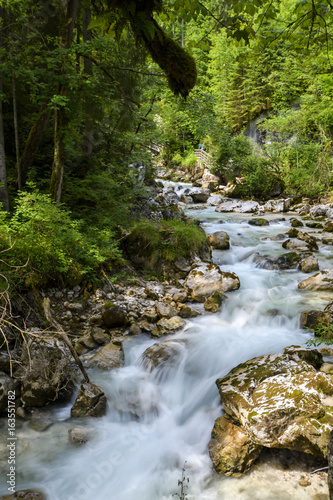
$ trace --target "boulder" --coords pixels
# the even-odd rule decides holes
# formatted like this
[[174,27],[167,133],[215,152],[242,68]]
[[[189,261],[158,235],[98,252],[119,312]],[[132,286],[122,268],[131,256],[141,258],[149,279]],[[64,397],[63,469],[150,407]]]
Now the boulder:
[[295,228],[291,228],[287,233],[287,235],[291,238],[295,238],[305,242],[308,246],[311,251],[314,250],[318,250],[318,246],[315,238],[314,237],[309,235],[308,233],[300,231]]
[[328,221],[325,225],[324,227],[324,231],[327,232],[331,232],[329,233],[333,232],[333,223],[332,221]]
[[253,218],[248,221],[248,224],[256,226],[265,226],[269,225],[269,221],[263,218]]
[[312,218],[313,217],[326,217],[328,209],[332,208],[331,207],[330,203],[326,205],[316,205],[311,208],[310,208],[309,212]]
[[155,300],[159,300],[160,298],[164,296],[165,292],[164,286],[161,284],[157,282],[147,282],[146,286],[144,291],[149,298]]
[[16,374],[16,378],[21,381],[21,399],[23,404],[29,407],[33,406],[38,407],[44,406],[48,403],[53,402],[57,399],[62,399],[69,396],[72,392],[74,388],[70,381],[72,374],[69,367],[70,362],[72,359],[69,349],[64,343],[57,339],[52,337],[41,337],[35,336],[29,338],[27,343],[23,345],[21,356],[22,365]]
[[258,202],[253,201],[249,200],[250,201],[239,202],[237,206],[235,207],[234,212],[241,213],[253,213],[258,211],[260,206]]
[[26,489],[28,490],[21,490],[11,494],[0,495],[0,500],[47,500],[47,499],[46,495],[42,492],[38,490]]
[[93,327],[91,330],[91,336],[94,341],[95,342],[100,345],[104,345],[109,343],[111,339],[110,338],[110,334],[106,333],[102,328],[98,327]]
[[221,250],[226,250],[230,248],[229,237],[229,235],[224,231],[216,231],[208,236],[208,240],[210,244],[211,244],[213,248]]
[[300,327],[305,329],[307,328],[312,329],[316,329],[320,324],[329,325],[331,322],[331,317],[328,311],[308,310],[302,312],[300,318]]
[[283,199],[271,200],[267,201],[263,207],[265,211],[270,212],[284,212],[289,210],[291,204],[291,200],[292,199],[288,198],[287,199]]
[[240,287],[240,282],[238,276],[232,272],[222,272],[216,264],[211,263],[209,264],[202,264],[193,269],[188,275],[185,281],[184,285],[191,295],[192,299],[197,301],[202,302],[215,292],[223,293],[236,290]]
[[152,346],[145,350],[141,357],[142,363],[146,370],[151,371],[156,368],[160,367],[173,366],[177,366],[179,363],[184,353],[185,349],[186,342],[184,340],[176,339],[174,340],[170,339],[152,345]]
[[326,269],[328,270],[323,270],[316,274],[302,281],[298,284],[298,288],[306,290],[325,291],[333,291],[333,269]]
[[130,326],[128,334],[133,336],[140,335],[142,332],[140,326],[136,323],[132,323]]
[[76,428],[69,429],[68,432],[69,440],[74,444],[78,445],[82,445],[88,442],[93,437],[94,433],[94,429],[91,429],[83,427],[74,427]]
[[105,415],[107,410],[107,399],[102,389],[98,386],[94,384],[90,383],[83,383],[80,388],[78,395],[71,410],[71,417],[101,417]]
[[296,227],[302,227],[304,225],[303,222],[298,219],[294,218],[295,219],[290,219],[291,221],[291,225],[293,228]]
[[307,273],[309,273],[314,272],[319,270],[319,265],[318,261],[313,255],[307,257],[300,262],[299,266],[302,272]]
[[194,190],[190,190],[190,192],[188,194],[192,199],[194,203],[205,203],[208,199],[211,193],[210,189],[192,189]]
[[[234,369],[224,378],[217,380],[217,384],[222,402],[229,419],[241,428],[248,438],[256,445],[272,448],[284,448],[327,458],[328,442],[328,436],[333,424],[333,380],[331,376],[316,370],[313,365],[301,359],[297,348],[290,348],[283,354],[279,353],[261,356],[241,364]],[[300,351],[317,351],[303,349]]]
[[234,201],[226,201],[217,206],[218,207],[214,210],[217,212],[221,213],[226,212],[226,213],[231,212],[233,212],[236,207],[238,207],[238,202]]
[[109,370],[121,367],[124,363],[124,355],[123,350],[121,345],[117,345],[111,342],[103,347],[93,356],[87,361],[87,367],[96,367],[103,370]]
[[223,197],[222,195],[212,194],[208,199],[206,203],[210,206],[217,206],[222,203]]
[[214,294],[209,297],[205,300],[204,305],[205,310],[210,312],[215,313],[221,310],[222,302],[227,297],[219,292],[215,292]]
[[158,321],[155,327],[151,332],[151,336],[158,337],[169,334],[174,333],[182,329],[186,324],[185,320],[178,316],[174,316],[169,319],[164,318]]
[[177,315],[182,318],[186,318],[185,319],[197,317],[200,313],[191,308],[189,305],[181,303],[178,303],[177,306]]
[[257,459],[262,449],[262,445],[254,444],[241,427],[234,424],[226,417],[219,417],[215,422],[212,432],[212,437],[209,444],[209,453],[214,467],[217,472],[228,476],[233,475],[241,474],[247,471],[255,460]]
[[289,252],[278,257],[272,258],[267,257],[258,255],[259,256],[254,257],[254,262],[258,262],[257,267],[262,269],[275,270],[280,270],[295,269],[298,265],[302,258],[295,252]]
[[311,251],[311,246],[307,243],[297,238],[292,238],[287,240],[282,243],[282,247],[288,250],[290,250],[302,252],[307,252]]
[[164,302],[158,302],[156,305],[156,311],[159,317],[163,317],[170,318],[177,315],[176,310],[176,309],[169,304],[168,304]]
[[103,321],[106,326],[110,328],[114,327],[123,326],[125,323],[125,315],[122,309],[117,305],[111,302],[108,302],[103,305],[101,310],[102,314]]

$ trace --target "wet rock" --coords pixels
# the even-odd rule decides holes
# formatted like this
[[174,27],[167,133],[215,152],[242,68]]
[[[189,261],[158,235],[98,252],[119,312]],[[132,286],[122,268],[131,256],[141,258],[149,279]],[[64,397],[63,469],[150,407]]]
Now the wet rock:
[[333,291],[333,270],[327,269],[328,270],[323,270],[318,273],[299,283],[298,286],[299,289],[309,290],[324,291]]
[[287,233],[288,236],[293,239],[294,238],[302,241],[306,243],[311,251],[316,250],[318,250],[318,246],[316,240],[314,237],[309,235],[308,233],[300,231],[295,228],[291,228]]
[[172,297],[175,302],[186,302],[187,298],[187,293],[186,291],[182,291],[178,290],[172,294]]
[[234,369],[224,378],[217,380],[217,384],[225,411],[237,425],[241,425],[243,431],[253,443],[270,448],[283,448],[311,454],[318,456],[327,457],[328,435],[333,423],[333,381],[331,376],[317,371],[312,365],[300,359],[297,353],[289,354],[273,354],[258,357],[243,363]]
[[111,339],[110,336],[110,334],[107,334],[104,329],[97,327],[95,327],[91,329],[91,336],[94,341],[95,342],[100,345],[104,345],[109,343]]
[[87,367],[96,367],[103,370],[109,370],[121,367],[124,362],[124,355],[123,350],[121,345],[117,345],[111,342],[103,347],[93,356],[87,361]]
[[221,204],[223,199],[222,195],[218,195],[214,194],[210,196],[207,201],[207,205],[212,206],[217,206]]
[[170,318],[177,315],[176,310],[176,309],[169,304],[162,302],[158,302],[156,305],[156,311],[159,317],[163,317]]
[[132,323],[130,326],[129,331],[129,335],[134,335],[132,336],[139,335],[142,333],[141,329],[139,325],[135,323]]
[[241,427],[235,425],[228,419],[224,417],[219,417],[215,422],[212,432],[212,437],[209,446],[209,453],[214,467],[217,472],[228,476],[241,474],[247,471],[255,460],[257,459],[262,449],[262,445],[254,444]]
[[152,345],[152,346],[145,350],[141,357],[142,363],[146,370],[151,371],[156,368],[162,366],[164,367],[169,366],[177,366],[185,352],[185,348],[186,344],[184,340],[176,339],[174,340],[170,339]]
[[270,212],[284,212],[289,210],[291,204],[291,200],[292,199],[288,198],[286,199],[270,200],[265,203],[264,207],[263,207],[265,211]]
[[88,442],[93,437],[94,433],[94,429],[91,429],[83,427],[76,427],[68,430],[69,440],[74,444],[78,445],[82,445]]
[[307,221],[306,226],[310,228],[322,229],[323,227],[323,225],[321,223],[317,222],[308,222]]
[[323,229],[324,229],[325,232],[333,232],[333,223],[332,221],[328,221],[325,225]]
[[3,372],[0,372],[0,414],[5,412],[7,410],[8,400],[8,395],[9,391],[14,391],[17,387],[17,382],[13,380],[10,376]]
[[323,363],[320,368],[320,371],[328,374],[333,375],[333,364],[331,363]]
[[319,265],[318,261],[315,257],[311,255],[301,261],[299,266],[302,272],[307,273],[311,273],[319,270]]
[[141,321],[139,325],[142,330],[149,333],[153,331],[156,325],[153,323],[149,323],[148,321],[144,320],[142,321]]
[[237,290],[240,286],[240,282],[238,276],[232,272],[222,272],[216,264],[211,263],[209,264],[202,264],[193,269],[188,275],[185,281],[184,285],[188,290],[194,300],[202,302],[215,292],[225,293],[233,290]]
[[292,359],[297,362],[301,360],[313,366],[317,370],[322,366],[323,360],[322,354],[316,349],[310,349],[298,346],[291,346],[284,349],[284,354],[286,354]]
[[151,332],[151,336],[158,337],[172,333],[174,333],[182,329],[186,324],[185,320],[178,316],[175,316],[169,319],[164,318],[158,321],[155,327]]
[[275,270],[279,270],[296,269],[298,265],[302,258],[295,252],[290,252],[275,258],[271,258],[259,256],[254,258],[254,262],[258,262],[258,267],[262,269]]
[[192,199],[194,203],[205,203],[208,199],[211,193],[209,189],[193,189],[195,190],[190,190],[190,192],[188,194]]
[[248,224],[256,226],[265,226],[269,225],[269,221],[263,218],[253,218],[248,221]]
[[258,203],[254,201],[245,201],[243,202],[239,202],[237,206],[235,207],[234,212],[241,213],[253,213],[257,211],[258,211],[259,207],[259,203]]
[[238,202],[232,201],[226,201],[217,206],[218,207],[214,210],[217,212],[221,213],[226,212],[226,213],[235,211],[233,210],[238,207]]
[[229,235],[224,231],[218,231],[209,235],[208,238],[209,243],[211,244],[213,248],[221,250],[226,250],[230,248]]
[[221,310],[222,303],[226,296],[218,292],[215,292],[214,294],[207,298],[205,302],[204,301],[204,306],[205,310],[210,312],[215,313]]
[[0,500],[47,500],[47,498],[44,493],[38,490],[28,489],[26,490],[21,490],[11,494],[0,495]]
[[163,285],[159,283],[155,282],[148,282],[146,286],[144,291],[148,297],[154,300],[159,300],[165,294],[165,290]]
[[287,240],[282,243],[282,247],[286,249],[295,251],[304,252],[308,252],[312,249],[310,245],[304,241],[301,240],[297,238],[292,238]]
[[125,323],[125,315],[122,309],[117,305],[111,302],[106,302],[102,307],[102,316],[104,324],[108,327],[114,327],[123,326]]
[[322,217],[322,216],[326,217],[328,209],[331,208],[331,205],[315,205],[315,206],[311,208],[309,212],[312,218],[313,217]]
[[72,408],[71,409],[71,417],[101,417],[106,414],[107,406],[107,399],[102,389],[98,386],[94,384],[90,383],[85,383],[81,385],[80,390]]
[[54,419],[51,413],[42,410],[38,410],[34,409],[31,413],[30,418],[31,416],[29,424],[31,428],[39,432],[42,432],[47,429],[54,423]]
[[293,228],[298,227],[300,227],[304,225],[303,222],[298,219],[291,219],[291,225]]
[[22,365],[15,376],[21,381],[21,399],[24,405],[29,407],[33,406],[38,407],[44,406],[48,403],[57,399],[67,397],[71,394],[74,388],[70,382],[71,374],[69,367],[70,362],[72,358],[68,348],[64,343],[57,339],[50,337],[30,337],[26,345],[24,344],[21,355]]
[[185,319],[197,317],[200,313],[191,308],[189,305],[181,303],[178,303],[177,306],[177,315],[180,317]]

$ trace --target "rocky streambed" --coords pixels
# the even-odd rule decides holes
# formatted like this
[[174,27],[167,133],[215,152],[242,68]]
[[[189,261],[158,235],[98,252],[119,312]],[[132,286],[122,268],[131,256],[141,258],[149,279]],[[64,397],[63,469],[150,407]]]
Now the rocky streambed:
[[[333,278],[331,268],[331,205],[312,206],[305,200],[290,212],[290,199],[263,205],[218,199],[209,195],[189,200],[185,208],[189,215],[201,221],[213,250],[212,261],[209,250],[175,262],[164,283],[137,275],[122,285],[108,282],[90,295],[78,288],[71,290],[45,290],[40,299],[50,298],[52,313],[68,332],[94,387],[82,383],[82,377],[69,353],[59,340],[37,328],[31,332],[26,358],[21,354],[14,381],[9,375],[9,361],[2,351],[2,405],[9,386],[17,391],[17,424],[18,484],[21,488],[38,488],[49,499],[170,499],[176,491],[181,468],[186,460],[186,475],[190,478],[188,498],[252,500],[255,487],[260,498],[279,500],[286,498],[328,499],[325,471],[309,476],[310,471],[326,464],[328,434],[332,425],[331,407],[333,394],[331,357],[308,349],[305,343],[313,335],[303,327],[331,323]],[[180,201],[184,187],[164,195],[170,205]],[[2,445],[1,472],[5,475],[7,466],[5,440]],[[273,497],[267,490],[266,476],[271,478]],[[4,494],[7,486],[4,480],[0,485]]]

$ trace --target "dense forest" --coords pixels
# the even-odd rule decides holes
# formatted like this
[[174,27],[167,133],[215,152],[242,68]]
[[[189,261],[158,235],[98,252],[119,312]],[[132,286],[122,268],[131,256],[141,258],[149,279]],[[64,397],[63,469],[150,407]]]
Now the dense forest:
[[[149,232],[142,208],[155,181],[156,165],[187,170],[195,167],[194,149],[203,142],[215,161],[213,171],[224,185],[242,176],[241,197],[264,198],[271,185],[278,181],[288,196],[329,197],[331,192],[333,151],[332,142],[333,123],[332,36],[333,8],[330,2],[286,0],[281,2],[262,0],[220,2],[216,0],[140,0],[125,2],[114,0],[65,0],[41,2],[34,0],[1,0],[0,5],[1,18],[0,41],[0,134],[1,259],[2,285],[16,284],[35,287],[53,280],[71,283],[98,279],[101,268],[110,269],[111,263],[122,259],[120,242],[125,232],[133,230]],[[132,164],[145,166],[145,183],[139,183]],[[250,125],[255,124],[258,142],[249,141]],[[182,220],[169,224],[169,231],[182,231]],[[200,237],[193,230],[189,235],[190,240]]]

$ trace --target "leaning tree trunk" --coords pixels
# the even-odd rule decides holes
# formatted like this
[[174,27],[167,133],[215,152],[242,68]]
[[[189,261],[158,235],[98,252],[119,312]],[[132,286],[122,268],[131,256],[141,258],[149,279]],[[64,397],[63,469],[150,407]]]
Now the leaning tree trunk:
[[[61,200],[62,188],[66,156],[65,149],[64,136],[67,119],[65,107],[60,105],[55,112],[54,145],[54,156],[51,180],[51,196],[58,204]],[[78,6],[78,0],[58,0],[59,6],[59,47],[65,50],[69,49],[72,41],[75,22]],[[58,84],[58,95],[66,98],[68,90],[67,82]],[[59,76],[66,76],[65,60],[59,64]]]

